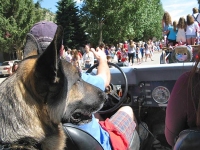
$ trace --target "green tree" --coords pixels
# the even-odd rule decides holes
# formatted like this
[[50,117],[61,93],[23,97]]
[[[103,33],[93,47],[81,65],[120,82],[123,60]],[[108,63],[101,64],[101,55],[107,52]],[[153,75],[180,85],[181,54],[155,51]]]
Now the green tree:
[[42,9],[40,2],[41,4],[42,0],[38,0],[35,4],[35,7],[36,11],[35,12],[36,20],[46,20],[55,22],[55,13],[52,13],[49,9],[43,8]]
[[29,30],[32,25],[36,22],[35,11],[35,6],[33,2],[33,0],[18,0],[12,1],[14,0],[9,0],[3,1],[5,0],[0,0],[1,5],[0,8],[0,34],[3,36],[0,36],[0,51],[9,53],[18,52],[16,53],[20,55],[17,57],[20,57],[21,49],[22,49],[24,40],[25,40],[26,34]]
[[161,20],[163,13],[162,4],[161,6],[160,0],[115,0],[113,3],[113,0],[84,0],[83,5],[81,9],[83,14],[84,14],[82,19],[86,22],[85,24],[87,28],[86,32],[88,32],[90,36],[90,40],[92,43],[104,41],[106,43],[117,43],[129,39],[133,39],[138,40],[155,37],[160,39],[161,35]]
[[58,9],[56,13],[56,18],[57,24],[62,25],[64,29],[64,34],[63,43],[65,46],[66,47],[74,48],[78,48],[81,46],[82,46],[87,43],[87,38],[85,32],[85,30],[83,24],[80,19],[80,15],[78,7],[76,6],[74,1],[72,0],[62,0],[56,3],[59,5],[57,7]]

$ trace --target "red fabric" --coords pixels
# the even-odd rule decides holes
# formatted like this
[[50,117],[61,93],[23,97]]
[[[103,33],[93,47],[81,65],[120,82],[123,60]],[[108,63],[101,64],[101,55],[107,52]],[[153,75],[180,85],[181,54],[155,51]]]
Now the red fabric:
[[117,55],[118,59],[121,59],[121,52],[119,51],[117,51]]
[[125,43],[123,47],[127,50],[128,50],[128,44]]
[[125,62],[127,59],[126,58],[122,58],[121,61],[121,62]]
[[162,44],[158,45],[160,46],[160,49],[162,49]]
[[99,122],[102,128],[108,132],[109,133],[112,146],[113,150],[127,150],[128,148],[128,142],[123,134],[120,132],[118,130],[110,121],[109,119],[104,120],[106,121],[101,121]]

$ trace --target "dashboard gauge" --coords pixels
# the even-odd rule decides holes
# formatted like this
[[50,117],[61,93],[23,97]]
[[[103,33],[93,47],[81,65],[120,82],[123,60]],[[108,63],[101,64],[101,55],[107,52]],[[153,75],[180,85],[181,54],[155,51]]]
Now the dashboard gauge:
[[170,98],[170,93],[168,89],[166,87],[162,86],[157,86],[152,92],[152,96],[154,100],[158,103],[163,103],[161,104],[168,102],[169,96]]

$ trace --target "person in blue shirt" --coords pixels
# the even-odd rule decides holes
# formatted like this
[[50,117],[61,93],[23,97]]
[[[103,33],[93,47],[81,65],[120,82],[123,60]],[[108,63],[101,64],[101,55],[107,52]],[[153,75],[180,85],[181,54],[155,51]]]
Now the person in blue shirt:
[[177,30],[178,32],[177,27],[177,21],[173,21],[173,25],[169,25],[167,30],[166,33],[167,35],[168,33],[168,38],[167,36],[168,41],[168,45],[173,46],[175,46],[177,42],[176,43]]
[[[87,132],[93,136],[101,145],[105,150],[126,150],[129,146],[132,141],[133,136],[136,131],[136,124],[134,114],[132,108],[128,106],[123,106],[110,118],[109,118],[104,121],[99,121],[93,113],[92,118],[91,122],[79,125],[79,128]],[[96,52],[93,48],[91,50],[97,59],[99,63],[96,75],[86,74],[88,73],[82,73],[82,79],[87,82],[99,88],[104,91],[106,87],[110,84],[110,71],[109,67],[107,63],[107,58],[105,52],[101,51]],[[40,46],[41,50],[36,53],[41,54],[47,47],[53,39],[55,33],[58,26],[54,23],[49,21],[42,21],[37,23],[32,27],[30,32],[36,39]],[[33,53],[30,49],[26,49],[25,45],[24,54],[24,58],[30,54]],[[136,142],[138,143],[134,146],[139,148],[140,142]],[[64,51],[64,47],[63,45],[60,51]]]

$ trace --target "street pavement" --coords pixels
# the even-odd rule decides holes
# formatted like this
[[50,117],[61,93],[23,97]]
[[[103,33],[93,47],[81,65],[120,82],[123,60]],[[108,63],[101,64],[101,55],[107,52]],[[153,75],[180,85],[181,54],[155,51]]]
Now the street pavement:
[[147,65],[160,64],[160,56],[162,52],[162,50],[158,51],[155,51],[152,57],[153,61],[152,62],[150,58],[147,58],[147,62],[145,62],[145,57],[143,58],[143,62],[141,64],[137,64],[136,58],[135,60],[135,64],[134,62],[133,66],[143,65]]
[[0,79],[0,83],[7,78],[5,77],[1,77]]
[[[155,61],[151,61],[149,57],[147,60],[147,62],[143,61],[141,64],[137,64],[136,59],[135,62],[132,67],[142,65],[140,66],[147,65],[160,64],[160,56],[162,52],[162,51],[157,52],[159,51],[155,51],[152,57],[152,59]],[[1,77],[0,79],[0,83],[7,78],[5,77]]]

